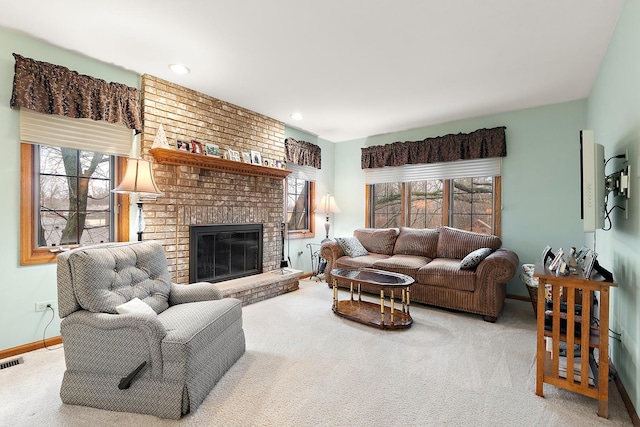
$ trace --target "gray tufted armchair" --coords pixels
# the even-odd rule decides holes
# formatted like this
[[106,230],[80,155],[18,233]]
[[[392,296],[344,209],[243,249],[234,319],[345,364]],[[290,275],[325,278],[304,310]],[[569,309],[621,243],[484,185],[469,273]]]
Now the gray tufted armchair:
[[[245,351],[245,340],[242,325],[241,301],[224,297],[216,286],[209,283],[178,285],[171,283],[164,250],[157,241],[109,243],[73,250],[59,255],[57,267],[58,299],[66,366],[60,393],[63,403],[87,406],[116,411],[151,414],[159,417],[177,419],[198,407],[218,381]],[[118,314],[122,306],[136,297],[154,310],[146,314],[136,313]]]

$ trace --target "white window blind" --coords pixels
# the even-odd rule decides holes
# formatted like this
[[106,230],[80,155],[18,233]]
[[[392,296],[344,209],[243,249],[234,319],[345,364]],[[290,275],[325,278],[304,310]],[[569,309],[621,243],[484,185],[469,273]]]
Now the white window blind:
[[26,143],[69,148],[112,155],[129,156],[132,150],[133,136],[134,131],[121,124],[113,124],[97,120],[72,118],[56,115],[39,113],[25,108],[20,108],[20,141]]
[[406,165],[394,167],[370,168],[365,170],[365,180],[368,185],[373,184],[397,182],[407,182],[434,179],[443,179],[466,178],[484,176],[497,176],[501,175],[501,166],[502,160],[499,156],[494,158],[479,159],[437,163],[410,165]]
[[295,164],[291,162],[287,162],[287,169],[292,171],[289,177],[307,181],[317,181],[317,173],[318,169],[310,166],[302,166]]

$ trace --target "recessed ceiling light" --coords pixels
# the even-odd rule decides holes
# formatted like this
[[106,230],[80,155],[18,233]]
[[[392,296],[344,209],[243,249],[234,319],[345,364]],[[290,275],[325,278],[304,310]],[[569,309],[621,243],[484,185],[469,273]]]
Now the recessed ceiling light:
[[174,73],[179,74],[188,74],[190,71],[190,69],[184,65],[180,64],[173,64],[169,65],[169,67]]
[[290,116],[292,119],[298,121],[303,119],[303,117],[301,113],[297,112],[296,113],[292,113]]

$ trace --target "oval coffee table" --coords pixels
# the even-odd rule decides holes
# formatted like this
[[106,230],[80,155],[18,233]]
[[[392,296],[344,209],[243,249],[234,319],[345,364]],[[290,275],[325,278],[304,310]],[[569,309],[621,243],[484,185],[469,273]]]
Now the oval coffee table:
[[[333,289],[333,305],[332,310],[338,315],[357,322],[384,329],[390,329],[409,328],[413,321],[409,313],[410,301],[410,288],[414,281],[412,277],[403,274],[373,269],[350,269],[336,268],[331,271],[332,276],[350,281],[350,299],[339,301],[337,282],[334,278]],[[378,304],[362,300],[361,285],[365,284],[379,288],[380,292],[380,300]],[[400,291],[402,306],[401,310],[395,308],[395,294],[396,290]],[[385,306],[385,290],[390,290],[390,307]],[[357,299],[354,298],[354,282],[357,286]]]

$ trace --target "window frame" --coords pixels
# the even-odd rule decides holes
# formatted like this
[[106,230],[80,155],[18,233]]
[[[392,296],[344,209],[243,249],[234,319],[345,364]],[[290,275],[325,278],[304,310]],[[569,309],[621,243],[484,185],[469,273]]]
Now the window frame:
[[[313,215],[315,211],[315,192],[316,182],[307,180],[309,184],[307,203],[307,213],[309,220],[309,229],[305,230],[289,230],[288,225],[288,221],[286,221],[287,227],[287,234],[288,238],[292,239],[315,238],[315,219]],[[285,197],[285,201],[288,201],[288,182],[289,176],[284,183],[285,191],[284,189]],[[285,218],[288,216],[288,208],[285,206],[284,210]]]
[[[492,234],[501,238],[501,176],[497,175],[493,177],[493,215]],[[442,222],[442,226],[450,226],[451,216],[454,212],[451,212],[453,192],[452,187],[453,177],[448,179],[443,179]],[[375,211],[373,207],[374,184],[367,184],[365,191],[365,227],[375,227],[374,217]],[[403,227],[409,215],[408,210],[407,192],[405,183],[402,183],[401,199],[402,219]]]
[[[51,263],[56,262],[58,252],[51,252],[52,247],[37,247],[35,236],[37,232],[34,219],[38,209],[35,197],[36,193],[35,183],[39,181],[37,176],[38,172],[34,167],[34,162],[36,154],[36,146],[26,143],[21,143],[20,150],[21,173],[20,178],[20,265],[31,265]],[[125,194],[117,194],[114,201],[115,211],[115,223],[113,224],[115,237],[114,241],[127,241],[129,236],[129,196]],[[121,182],[126,160],[123,156],[116,156],[115,181]],[[81,245],[73,245],[74,248]]]

